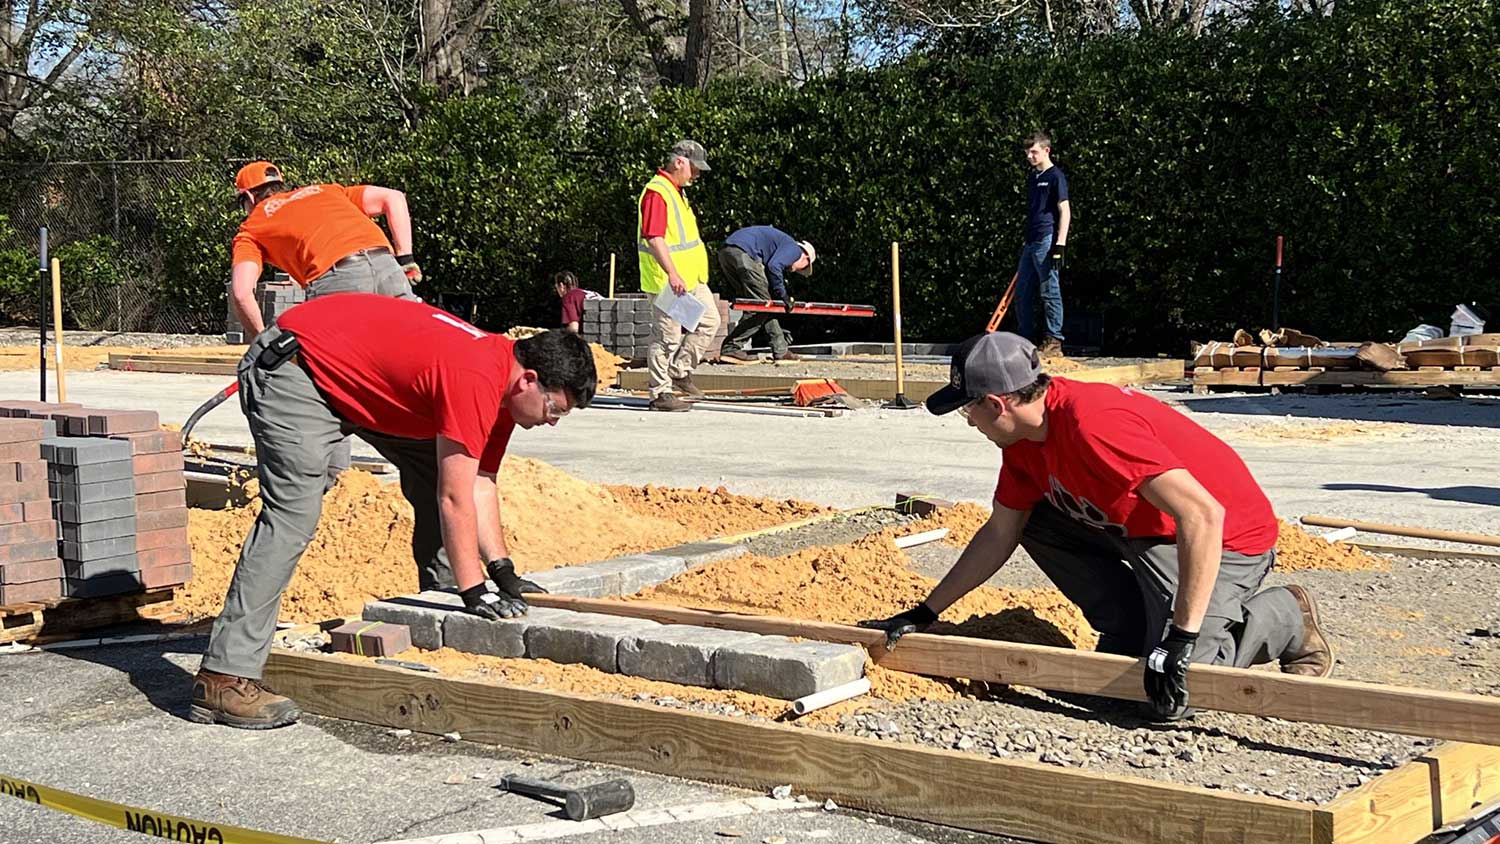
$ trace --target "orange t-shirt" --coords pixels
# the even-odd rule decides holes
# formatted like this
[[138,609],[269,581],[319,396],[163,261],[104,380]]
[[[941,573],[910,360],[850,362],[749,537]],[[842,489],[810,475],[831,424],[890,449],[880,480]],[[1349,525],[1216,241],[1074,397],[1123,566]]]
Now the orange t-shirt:
[[361,208],[365,185],[346,187],[336,184],[319,184],[273,195],[259,203],[241,225],[233,240],[232,263],[253,262],[258,266],[269,263],[287,272],[295,281],[304,286],[325,273],[339,260],[361,250],[392,247],[385,234]]

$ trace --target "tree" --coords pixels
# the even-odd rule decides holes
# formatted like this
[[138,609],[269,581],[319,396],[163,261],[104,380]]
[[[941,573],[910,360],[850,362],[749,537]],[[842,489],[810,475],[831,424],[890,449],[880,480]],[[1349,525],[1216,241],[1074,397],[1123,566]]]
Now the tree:
[[87,0],[59,0],[53,2],[5,0],[4,20],[0,20],[0,142],[10,144],[16,142],[23,115],[58,103],[86,107],[90,87],[100,79],[108,62],[107,37],[101,44],[97,30],[107,27],[113,11],[106,3],[92,3]]
[[709,80],[717,10],[716,0],[668,0],[658,6],[636,0],[621,0],[621,8],[645,43],[660,81],[673,86],[703,88]]

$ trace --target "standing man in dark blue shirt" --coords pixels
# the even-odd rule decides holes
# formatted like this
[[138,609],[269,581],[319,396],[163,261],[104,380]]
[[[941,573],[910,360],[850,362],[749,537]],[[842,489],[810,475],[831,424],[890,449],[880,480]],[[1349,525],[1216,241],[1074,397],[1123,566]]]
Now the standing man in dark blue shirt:
[[[729,281],[727,288],[732,298],[780,300],[789,314],[796,303],[786,287],[785,272],[792,271],[809,277],[817,254],[810,243],[796,240],[772,226],[752,226],[737,230],[729,236],[718,253],[718,261]],[[789,350],[788,340],[777,319],[767,313],[746,313],[725,339],[720,357],[722,362],[747,363],[757,360],[745,350],[752,336],[763,327],[766,331],[774,360],[798,360],[799,356]]]
[[1027,211],[1024,242],[1018,266],[1015,298],[1021,334],[1037,342],[1042,358],[1062,355],[1063,307],[1058,274],[1063,267],[1071,216],[1067,178],[1061,168],[1054,165],[1051,158],[1051,138],[1039,130],[1025,139],[1027,158],[1033,169],[1026,179]]

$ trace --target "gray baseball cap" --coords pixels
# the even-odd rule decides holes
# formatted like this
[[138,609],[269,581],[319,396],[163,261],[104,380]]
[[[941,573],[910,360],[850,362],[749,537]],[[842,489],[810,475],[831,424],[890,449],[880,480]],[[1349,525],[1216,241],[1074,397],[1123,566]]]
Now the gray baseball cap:
[[950,374],[950,383],[929,396],[924,404],[933,415],[947,414],[989,394],[1005,395],[1033,384],[1042,372],[1036,347],[1024,337],[1008,332],[992,332],[975,336],[963,342],[953,353]]
[[703,171],[707,171],[711,169],[706,159],[706,150],[700,143],[687,139],[678,141],[672,148],[671,155],[680,156],[688,159],[692,165]]

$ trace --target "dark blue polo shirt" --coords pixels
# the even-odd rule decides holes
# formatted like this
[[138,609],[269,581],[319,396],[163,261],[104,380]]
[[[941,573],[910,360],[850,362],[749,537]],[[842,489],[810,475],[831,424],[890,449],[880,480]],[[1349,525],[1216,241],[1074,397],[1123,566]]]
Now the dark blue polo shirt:
[[726,240],[724,245],[738,247],[764,266],[770,292],[773,298],[782,299],[786,297],[785,274],[789,267],[803,256],[803,251],[797,241],[785,233],[771,226],[751,226],[734,231]]
[[1030,243],[1046,241],[1050,244],[1056,227],[1060,203],[1069,200],[1068,182],[1066,176],[1060,167],[1055,165],[1040,173],[1033,170],[1027,177],[1026,183],[1027,201],[1027,214],[1025,232],[1025,242]]

